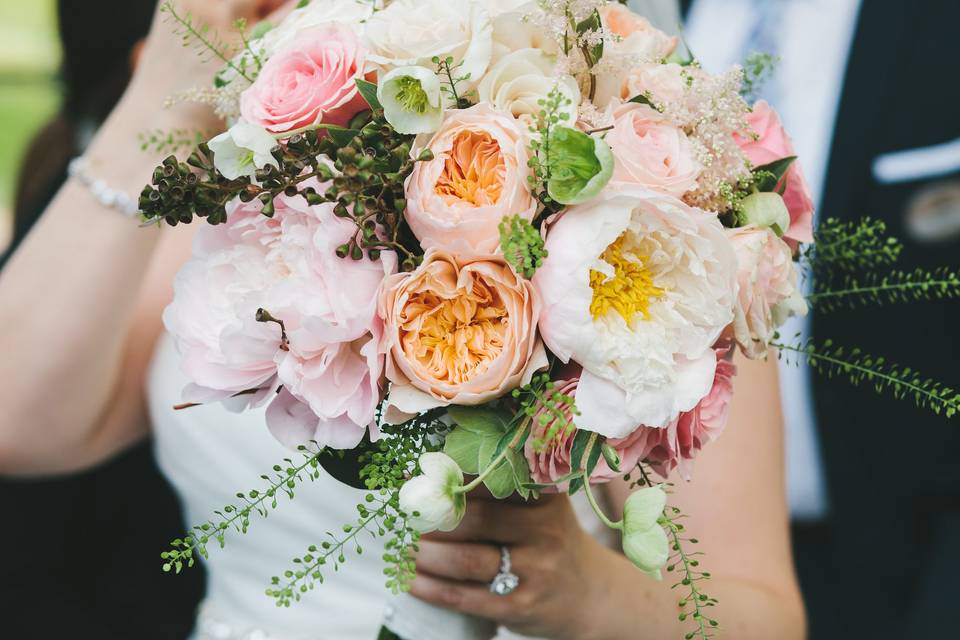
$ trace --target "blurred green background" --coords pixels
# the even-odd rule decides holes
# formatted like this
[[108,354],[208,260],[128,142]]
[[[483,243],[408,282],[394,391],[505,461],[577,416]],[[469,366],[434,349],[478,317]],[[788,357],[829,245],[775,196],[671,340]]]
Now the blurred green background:
[[59,101],[57,71],[60,55],[56,28],[56,4],[54,0],[0,0],[0,247],[5,246],[9,233],[15,186],[21,158],[27,144],[35,133],[56,111]]

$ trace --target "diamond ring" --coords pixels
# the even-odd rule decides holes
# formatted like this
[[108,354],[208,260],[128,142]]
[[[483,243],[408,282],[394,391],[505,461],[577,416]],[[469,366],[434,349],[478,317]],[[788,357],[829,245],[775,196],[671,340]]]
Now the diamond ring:
[[505,546],[500,546],[501,558],[499,573],[492,580],[489,587],[490,592],[500,596],[506,596],[513,592],[519,585],[519,577],[511,571],[511,558],[509,549]]

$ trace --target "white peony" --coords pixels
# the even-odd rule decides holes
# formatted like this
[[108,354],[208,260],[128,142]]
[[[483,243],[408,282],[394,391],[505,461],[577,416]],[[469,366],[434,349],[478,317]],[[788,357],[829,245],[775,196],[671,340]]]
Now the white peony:
[[483,78],[478,87],[479,101],[491,103],[498,111],[508,112],[521,119],[534,118],[544,108],[539,102],[546,99],[555,86],[569,101],[569,105],[561,109],[569,115],[568,124],[572,125],[577,119],[578,107],[581,101],[578,83],[571,75],[554,75],[555,59],[537,49],[527,48],[510,53],[498,61]]
[[490,63],[492,52],[492,24],[484,3],[467,0],[397,0],[375,15],[366,23],[366,42],[371,52],[366,59],[386,70],[407,66],[434,67],[433,58],[453,58],[456,78],[470,77],[457,85],[458,90],[475,87]]
[[640,426],[661,427],[695,406],[711,390],[717,361],[712,347],[733,317],[737,290],[737,258],[716,216],[690,207],[672,197],[629,186],[615,193],[607,192],[594,201],[571,208],[551,225],[545,242],[549,255],[533,279],[545,303],[539,326],[545,343],[562,361],[576,360],[584,369],[576,397],[581,414],[576,420],[577,426],[613,438],[623,438]]

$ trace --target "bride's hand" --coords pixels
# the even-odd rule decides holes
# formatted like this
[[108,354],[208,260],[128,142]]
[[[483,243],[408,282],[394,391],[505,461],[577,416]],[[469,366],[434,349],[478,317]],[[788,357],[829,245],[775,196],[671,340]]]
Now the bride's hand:
[[[589,603],[604,594],[603,565],[611,553],[580,528],[567,495],[544,495],[538,500],[527,503],[497,501],[476,492],[470,494],[464,520],[454,532],[424,535],[417,558],[417,576],[412,585],[412,595],[435,605],[492,620],[522,634],[542,637],[583,639],[591,636],[595,628],[587,618],[598,609]],[[499,571],[502,545],[509,549],[513,571],[520,579],[518,588],[510,595],[502,596],[489,592],[489,584]]]
[[[164,8],[165,2],[159,2],[149,34],[140,55],[128,95],[136,100],[145,113],[152,113],[162,108],[166,100],[193,89],[212,87],[214,75],[224,66],[224,62],[211,52],[199,50],[195,41],[185,41],[182,27],[174,23],[172,16]],[[172,5],[179,16],[189,16],[195,25],[210,27],[206,37],[212,42],[234,43],[238,36],[235,26],[236,21],[242,18],[252,25],[263,19],[276,23],[297,3],[293,0],[173,0]],[[194,129],[212,128],[218,124],[210,109],[192,109],[182,118]]]

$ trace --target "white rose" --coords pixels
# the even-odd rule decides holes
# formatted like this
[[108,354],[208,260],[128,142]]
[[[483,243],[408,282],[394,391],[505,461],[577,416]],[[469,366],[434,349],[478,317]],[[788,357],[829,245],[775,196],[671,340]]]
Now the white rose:
[[484,3],[467,0],[396,0],[384,10],[376,13],[366,24],[366,38],[370,53],[367,59],[387,70],[405,66],[434,67],[431,59],[453,57],[456,77],[470,77],[461,84],[464,89],[474,87],[488,67],[492,53],[492,24]]
[[[491,11],[493,18],[493,62],[495,63],[508,54],[519,49],[530,48],[537,49],[552,56],[560,51],[553,35],[546,31],[538,21],[529,18],[541,12],[536,2],[530,1],[522,3],[511,3],[518,5],[511,10],[498,13]],[[501,4],[510,4],[505,2]]]
[[244,175],[254,176],[256,170],[268,165],[279,166],[277,161],[271,154],[271,150],[279,143],[264,128],[240,121],[225,132],[220,134],[209,141],[208,145],[214,156],[214,165],[227,180],[234,180]]
[[305,6],[292,12],[277,26],[265,34],[261,41],[261,47],[267,57],[289,45],[301,30],[329,22],[337,22],[353,25],[359,33],[364,22],[370,18],[379,2],[348,0],[314,0]]
[[568,126],[576,122],[578,109],[581,99],[577,81],[569,75],[554,76],[555,59],[537,49],[528,48],[519,50],[507,55],[494,65],[479,84],[478,91],[480,102],[490,102],[497,110],[510,113],[517,118],[535,117],[544,107],[537,102],[546,99],[555,86],[569,101],[569,105],[561,110],[569,114]]
[[463,473],[455,461],[444,453],[423,453],[419,460],[421,474],[405,482],[399,493],[399,508],[409,516],[409,525],[422,533],[428,533],[434,531],[451,531],[458,526],[465,512],[465,495],[455,491],[463,486]]

